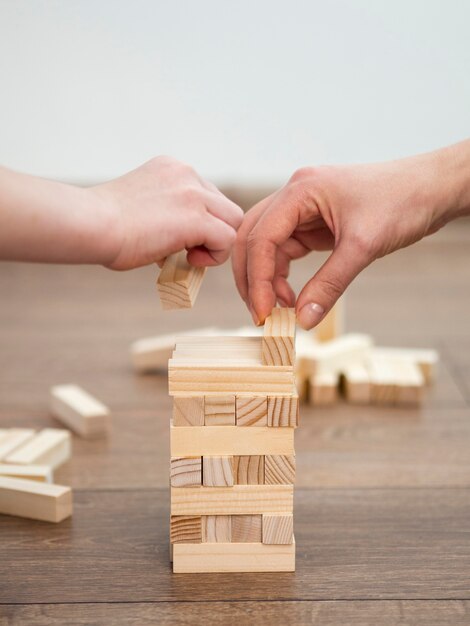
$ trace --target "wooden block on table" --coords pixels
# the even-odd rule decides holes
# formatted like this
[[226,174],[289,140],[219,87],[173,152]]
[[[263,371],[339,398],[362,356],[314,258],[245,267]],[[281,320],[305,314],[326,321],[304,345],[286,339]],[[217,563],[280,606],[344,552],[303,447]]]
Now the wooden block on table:
[[212,543],[190,544],[175,544],[173,555],[173,573],[248,572],[286,572],[295,571],[295,541],[289,545],[271,545],[260,543]]
[[204,426],[204,396],[190,396],[188,397],[174,397],[173,404],[173,426]]
[[254,543],[262,541],[262,515],[231,515],[231,541],[235,543]]
[[203,542],[210,543],[226,543],[231,542],[231,521],[232,517],[229,515],[208,515],[202,517],[203,523]]
[[59,522],[72,515],[72,493],[69,487],[29,480],[0,476],[0,513],[49,522]]
[[295,481],[295,476],[296,464],[295,455],[265,455],[265,479],[264,481],[266,485],[293,485]]
[[234,483],[237,484],[251,485],[258,484],[264,484],[264,455],[244,455],[240,456],[234,456]]
[[339,398],[339,375],[333,371],[319,371],[312,375],[309,380],[309,404],[313,406],[330,406],[336,404]]
[[395,392],[395,404],[399,406],[421,406],[424,395],[425,379],[421,370],[418,365],[410,361],[404,360],[401,361],[397,359],[394,363],[396,375],[395,381],[396,385]]
[[13,478],[17,478],[29,480],[33,480],[41,482],[52,483],[52,471],[49,466],[41,465],[18,465],[4,464],[0,463],[0,476],[8,476]]
[[205,426],[220,426],[235,425],[235,395],[227,395],[225,396],[206,396],[204,401],[205,405],[204,412],[204,422]]
[[383,347],[375,347],[373,352],[376,356],[390,360],[408,361],[418,365],[424,377],[426,384],[431,384],[436,378],[439,359],[439,355],[436,350],[428,349],[403,348]]
[[202,486],[202,460],[200,456],[196,457],[172,457],[170,463],[170,483],[172,487],[181,487]]
[[202,539],[202,521],[201,516],[171,515],[170,522],[170,544],[187,543],[201,543]]
[[323,343],[311,343],[308,347],[303,347],[298,359],[298,367],[309,375],[316,373],[319,369],[324,370],[334,371],[338,373],[343,373],[345,368],[358,362],[363,363],[372,352],[373,340],[370,335],[355,333],[351,333]]
[[344,369],[344,392],[347,401],[352,404],[370,404],[372,391],[371,386],[370,376],[368,371],[364,364],[360,363],[353,364]]
[[2,439],[0,441],[0,460],[3,460],[21,446],[33,438],[35,431],[34,429],[20,428],[12,428],[10,429],[5,429]]
[[396,400],[396,372],[393,363],[387,359],[374,355],[370,355],[366,364],[370,376],[371,384],[371,395],[372,403],[378,405],[394,405]]
[[264,365],[293,365],[295,361],[295,329],[296,325],[295,310],[291,308],[282,307],[284,308],[274,308],[270,316],[267,317],[264,326],[264,333],[262,341],[262,359]]
[[323,342],[330,341],[337,338],[344,333],[344,318],[343,301],[340,299],[329,312],[315,328],[314,330],[316,341]]
[[41,431],[34,437],[22,446],[18,448],[6,458],[6,463],[23,465],[34,464],[38,464],[47,465],[55,469],[69,459],[71,454],[71,437],[69,431],[61,429],[50,429],[48,428]]
[[266,396],[237,396],[236,401],[236,422],[238,426],[268,426],[268,405]]
[[203,456],[203,485],[206,487],[229,487],[234,485],[234,479],[233,456]]
[[8,429],[1,429],[0,427],[0,442],[7,437]]
[[191,308],[194,304],[200,288],[206,269],[207,268],[197,268],[189,264],[186,258],[186,251],[184,251],[168,256],[160,272],[157,282],[157,288],[159,292],[162,308],[166,310],[171,309]]
[[268,396],[268,427],[290,427],[294,428],[298,426],[299,422],[299,397],[295,388],[290,396]]
[[109,409],[105,405],[83,389],[76,385],[68,384],[70,385],[60,385],[52,387],[50,394],[51,411],[53,416],[82,437],[93,437],[108,434],[111,424],[111,417]]
[[264,544],[287,545],[292,543],[294,538],[293,531],[293,514],[263,514],[262,519],[262,540]]

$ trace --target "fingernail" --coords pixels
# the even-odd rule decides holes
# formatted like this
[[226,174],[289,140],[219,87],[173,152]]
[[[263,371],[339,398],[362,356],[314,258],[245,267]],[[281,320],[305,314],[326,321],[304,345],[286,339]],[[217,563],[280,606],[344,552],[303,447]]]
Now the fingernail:
[[253,321],[256,326],[259,326],[260,324],[259,318],[258,317],[255,311],[251,305],[250,306],[249,308],[252,316]]
[[318,324],[321,320],[325,312],[324,308],[320,305],[316,303],[308,303],[302,307],[297,317],[300,326],[305,330],[309,330]]

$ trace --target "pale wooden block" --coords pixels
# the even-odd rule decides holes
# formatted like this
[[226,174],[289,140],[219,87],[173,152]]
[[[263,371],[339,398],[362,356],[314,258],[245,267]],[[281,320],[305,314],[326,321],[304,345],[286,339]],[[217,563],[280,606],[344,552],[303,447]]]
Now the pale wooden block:
[[4,464],[0,463],[0,476],[8,476],[14,478],[20,478],[28,480],[34,480],[42,482],[52,483],[52,471],[50,467],[43,465],[18,465]]
[[234,485],[234,479],[233,456],[203,456],[203,485],[206,487],[229,487]]
[[295,481],[295,476],[296,464],[295,455],[265,455],[265,485],[293,485]]
[[294,429],[289,427],[283,428],[230,426],[220,427],[216,426],[190,427],[180,427],[170,426],[170,436],[171,456],[189,456],[245,455],[280,454],[294,454]]
[[295,541],[289,545],[270,545],[259,543],[213,543],[191,544],[174,544],[173,555],[173,573],[248,572],[286,572],[295,571]]
[[439,360],[439,355],[437,351],[432,349],[401,348],[385,347],[375,347],[373,351],[376,356],[386,358],[390,360],[408,361],[419,366],[427,384],[431,384],[436,378]]
[[228,515],[274,513],[292,513],[293,507],[293,485],[275,485],[235,485],[231,487],[220,487],[216,489],[212,487],[190,488],[171,488],[171,515]]
[[238,426],[268,426],[268,405],[266,396],[237,396],[236,401],[236,422]]
[[370,376],[371,384],[371,391],[372,403],[379,405],[391,405],[395,404],[396,396],[396,372],[392,361],[390,361],[375,354],[371,354],[368,358],[366,364]]
[[372,393],[370,375],[365,365],[361,363],[357,363],[349,366],[344,369],[344,386],[345,396],[348,402],[352,404],[370,404]]
[[7,437],[8,431],[8,429],[1,429],[0,427],[0,442]]
[[207,268],[197,268],[189,264],[186,258],[186,251],[184,250],[175,254],[168,256],[160,272],[157,282],[157,287],[160,297],[162,308],[166,310],[171,309],[191,308],[196,300],[206,269]]
[[174,397],[173,404],[173,426],[204,426],[204,396],[194,397],[193,395],[188,397]]
[[72,493],[69,487],[29,480],[0,476],[0,513],[44,521],[53,522],[59,522],[72,515]]
[[202,517],[203,523],[203,541],[207,543],[224,543],[231,542],[231,521],[232,517],[229,515],[208,515]]
[[293,515],[277,514],[263,514],[262,519],[262,538],[263,544],[287,545],[292,543],[294,538],[293,531]]
[[4,459],[18,448],[33,438],[35,431],[34,429],[18,428],[12,428],[10,429],[6,429],[3,437],[0,442],[0,460]]
[[37,435],[15,451],[6,458],[6,463],[23,465],[34,464],[38,464],[47,465],[55,469],[69,459],[71,454],[71,437],[69,431],[60,429],[42,429]]
[[319,371],[312,375],[309,380],[309,404],[313,406],[330,406],[336,404],[339,398],[339,374],[333,371]]
[[271,315],[267,317],[264,326],[264,333],[262,341],[262,356],[263,364],[271,366],[278,365],[293,365],[295,361],[295,329],[296,325],[295,310],[291,308],[283,308],[273,308]]
[[237,484],[251,485],[258,484],[264,484],[264,455],[244,455],[240,456],[234,456],[234,483]]
[[397,359],[393,363],[396,374],[395,404],[399,406],[421,406],[424,395],[425,379],[421,369],[418,365],[410,361]]
[[170,463],[170,483],[172,487],[179,487],[202,486],[202,460],[200,456],[196,457],[172,457]]
[[225,396],[205,396],[204,422],[205,426],[220,426],[235,425],[235,395],[227,395]]
[[340,299],[318,325],[314,329],[316,340],[320,342],[330,341],[337,338],[344,333],[344,310],[343,301]]
[[268,396],[268,427],[290,427],[294,428],[298,426],[299,422],[299,399],[296,388],[294,389],[290,396]]
[[212,360],[227,361],[231,361],[251,359],[256,363],[261,364],[261,337],[248,337],[228,336],[220,334],[215,337],[183,337],[178,339],[173,356],[176,359],[181,362],[191,360],[192,357],[202,361]]
[[192,544],[201,543],[202,539],[202,520],[201,516],[179,516],[171,515],[170,522],[170,541],[171,545],[181,543]]
[[262,515],[231,515],[231,541],[235,543],[254,543],[262,541]]
[[111,426],[111,417],[109,409],[105,405],[83,389],[76,385],[68,384],[70,385],[60,385],[52,387],[50,393],[50,404],[52,415],[76,433],[83,437],[92,437],[104,435],[108,433]]
[[365,334],[351,333],[339,337],[330,341],[319,343],[311,342],[308,348],[303,348],[299,357],[299,365],[309,376],[315,373],[320,369],[343,373],[344,369],[359,362],[363,363],[368,357],[372,350],[373,340],[371,336]]

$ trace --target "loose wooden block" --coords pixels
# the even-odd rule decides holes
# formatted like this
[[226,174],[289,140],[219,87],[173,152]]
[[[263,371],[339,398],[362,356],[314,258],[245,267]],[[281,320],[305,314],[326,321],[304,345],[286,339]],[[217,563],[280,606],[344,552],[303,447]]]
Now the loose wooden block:
[[262,343],[262,359],[264,365],[293,365],[295,361],[295,329],[296,323],[295,310],[291,308],[274,308],[270,316],[266,318]]
[[228,515],[274,513],[292,513],[293,507],[293,485],[272,484],[270,485],[235,485],[231,487],[220,487],[216,489],[212,487],[190,488],[171,488],[171,515]]
[[229,515],[208,515],[202,517],[203,523],[203,541],[207,543],[224,543],[231,542],[231,521],[232,517]]
[[235,395],[228,395],[226,396],[206,396],[204,401],[205,403],[205,415],[204,422],[206,426],[218,426],[235,425]]
[[406,361],[418,365],[424,377],[426,384],[431,384],[435,379],[437,372],[439,356],[437,351],[430,349],[401,348],[385,347],[375,347],[373,351],[376,356],[390,360],[397,360],[401,362]]
[[233,456],[203,456],[203,485],[206,487],[228,487],[233,486],[234,482],[233,460]]
[[6,429],[0,443],[0,460],[2,460],[15,451],[19,447],[32,439],[36,432],[32,429],[20,428],[12,428],[10,429]]
[[204,426],[204,396],[197,397],[191,396],[193,397],[175,397],[173,401],[173,426]]
[[157,287],[160,297],[162,308],[166,310],[171,309],[191,308],[194,304],[200,288],[206,269],[207,268],[197,268],[189,264],[186,258],[186,250],[180,252],[167,257],[157,281]]
[[297,427],[299,422],[299,399],[296,388],[290,396],[272,396],[268,397],[268,427]]
[[201,516],[197,516],[171,515],[170,522],[170,544],[186,543],[185,544],[191,543],[192,544],[201,543],[202,539],[202,521]]
[[50,467],[43,465],[23,465],[0,464],[0,476],[8,476],[14,478],[18,478],[43,482],[52,483],[52,471]]
[[262,515],[231,515],[232,520],[231,527],[232,531],[231,536],[231,541],[235,543],[254,543],[262,541]]
[[347,401],[352,404],[369,404],[371,401],[371,385],[370,376],[368,371],[363,363],[349,365],[344,371],[344,391]]
[[371,336],[365,334],[351,333],[339,337],[330,341],[319,343],[312,342],[308,345],[302,346],[297,363],[298,367],[309,376],[320,370],[324,370],[334,371],[338,373],[343,373],[346,368],[359,362],[364,362],[372,352],[373,340]]
[[259,484],[264,484],[264,455],[243,455],[241,456],[234,456],[234,484],[241,484],[250,485]]
[[265,455],[265,485],[293,485],[295,481],[295,475],[296,463],[294,455]]
[[22,446],[6,457],[6,462],[12,464],[19,464],[23,465],[34,464],[48,465],[54,469],[61,465],[69,459],[71,454],[71,437],[69,431],[60,429],[44,429]]
[[72,515],[72,493],[69,487],[22,479],[0,476],[0,513],[50,522],[59,522]]
[[293,515],[276,514],[263,514],[262,519],[262,538],[263,544],[287,545],[293,543]]
[[317,341],[322,342],[330,341],[339,337],[344,331],[344,312],[343,301],[340,299],[318,325],[314,328],[315,337]]
[[319,371],[311,376],[309,380],[309,404],[313,406],[330,406],[336,404],[339,398],[339,392],[338,388],[339,384],[339,375],[333,371]]
[[288,427],[284,428],[229,426],[180,427],[170,426],[170,437],[171,455],[180,457],[187,456],[255,455],[270,454],[294,454],[294,429]]
[[236,422],[238,426],[268,426],[268,411],[267,396],[238,396],[236,399]]
[[259,543],[212,543],[190,544],[175,544],[173,550],[173,573],[248,572],[286,572],[295,571],[295,541],[289,545],[270,545]]
[[395,404],[396,394],[396,374],[393,362],[379,356],[371,354],[367,361],[367,366],[371,382],[371,393],[372,403],[379,405],[391,405]]
[[170,464],[170,482],[172,487],[179,487],[202,486],[202,461],[200,456],[196,457],[172,457]]
[[395,404],[399,406],[420,406],[423,400],[425,380],[421,370],[418,365],[409,361],[396,359],[393,363],[396,375],[395,381],[396,385],[395,392]]
[[76,433],[83,437],[94,437],[107,434],[111,426],[111,417],[109,409],[101,402],[84,390],[78,386],[70,384],[71,385],[60,385],[52,387],[50,394],[50,404],[52,415]]

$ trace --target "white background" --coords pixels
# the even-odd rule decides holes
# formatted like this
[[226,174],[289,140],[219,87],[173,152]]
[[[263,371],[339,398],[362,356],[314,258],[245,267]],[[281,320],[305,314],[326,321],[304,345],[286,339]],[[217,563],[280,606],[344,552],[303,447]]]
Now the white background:
[[77,181],[94,181],[120,174],[154,155],[166,153],[191,163],[203,174],[220,183],[279,183],[301,165],[325,162],[375,161],[431,149],[470,136],[470,2],[466,0],[324,0],[320,1],[242,0],[0,0],[0,162],[10,167],[42,175]]

